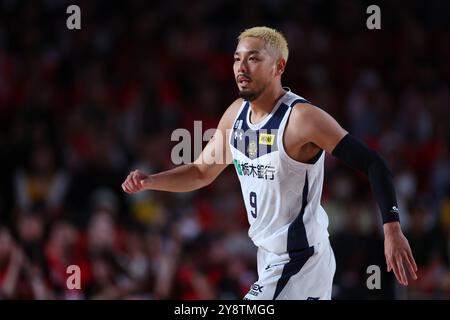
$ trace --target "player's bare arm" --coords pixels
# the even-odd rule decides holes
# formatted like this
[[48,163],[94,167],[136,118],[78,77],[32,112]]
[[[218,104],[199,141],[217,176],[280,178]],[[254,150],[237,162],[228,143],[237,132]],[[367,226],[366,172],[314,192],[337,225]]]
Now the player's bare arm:
[[385,242],[385,254],[388,272],[393,270],[396,277],[401,284],[408,285],[407,269],[411,278],[416,279],[417,266],[414,260],[408,241],[402,232],[398,217],[398,212],[391,172],[387,164],[378,153],[368,148],[362,143],[353,137],[339,125],[337,121],[326,112],[312,105],[301,103],[294,107],[289,120],[284,138],[285,149],[292,158],[304,162],[312,158],[322,149],[335,156],[351,167],[365,173],[368,177],[375,197],[382,213]]
[[[205,147],[199,156],[193,163],[182,165],[170,170],[155,174],[149,175],[138,170],[131,171],[122,185],[123,190],[128,193],[133,193],[145,190],[154,190],[176,192],[187,192],[202,188],[212,183],[228,164],[229,154],[229,146],[227,142],[229,138],[229,130],[239,108],[242,103],[242,99],[238,99],[230,105],[223,115],[219,123],[215,134]],[[217,147],[218,139],[221,139],[221,152],[217,152]]]

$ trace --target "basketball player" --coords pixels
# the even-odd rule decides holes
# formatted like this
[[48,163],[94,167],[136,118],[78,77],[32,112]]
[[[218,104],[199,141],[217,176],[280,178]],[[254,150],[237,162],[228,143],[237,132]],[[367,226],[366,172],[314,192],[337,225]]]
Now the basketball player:
[[[242,191],[250,226],[248,234],[257,247],[258,279],[243,299],[331,299],[332,284],[336,266],[335,259],[328,237],[328,216],[320,204],[323,181],[325,152],[330,153],[348,165],[366,174],[381,212],[385,239],[385,254],[388,272],[393,270],[398,281],[403,285],[408,285],[407,272],[412,279],[416,279],[417,268],[408,242],[401,230],[397,203],[390,169],[381,156],[350,135],[330,115],[281,85],[281,77],[285,69],[288,58],[288,45],[282,34],[275,30],[265,27],[255,27],[241,32],[234,56],[234,72],[240,98],[233,102],[225,112],[218,125],[218,129],[196,161],[158,174],[148,175],[137,170],[130,173],[122,185],[124,192],[133,193],[148,189],[175,192],[187,192],[207,186],[231,163],[235,165]],[[223,146],[220,150],[234,161],[217,161],[217,145]]]

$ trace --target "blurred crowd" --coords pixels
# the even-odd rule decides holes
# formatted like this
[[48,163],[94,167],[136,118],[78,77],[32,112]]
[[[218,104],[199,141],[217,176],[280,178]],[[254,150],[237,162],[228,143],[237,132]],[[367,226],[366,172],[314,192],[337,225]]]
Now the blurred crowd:
[[[282,83],[334,116],[344,128],[381,153],[388,161],[394,174],[403,230],[409,240],[419,268],[419,279],[406,288],[399,286],[385,269],[381,220],[367,178],[327,155],[322,203],[330,217],[330,236],[337,262],[333,299],[450,299],[450,61],[450,4],[444,0],[380,2],[382,30],[366,29],[368,1],[215,0],[211,1],[77,1],[81,9],[81,30],[66,29],[68,1],[48,0],[30,1],[0,0],[0,299],[241,299],[256,279],[256,250],[247,235],[248,225],[240,189],[234,170],[229,166],[210,187],[188,193],[145,192],[133,195],[124,195],[120,186],[130,170],[139,169],[151,173],[173,168],[171,134],[177,127],[193,131],[193,120],[201,120],[203,130],[215,127],[223,111],[238,95],[232,72],[232,58],[238,33],[250,26],[267,25],[283,31],[289,43],[290,56]],[[379,265],[382,272],[382,290],[367,290],[368,265]],[[69,290],[67,284],[69,265],[78,265],[81,272],[81,290]]]

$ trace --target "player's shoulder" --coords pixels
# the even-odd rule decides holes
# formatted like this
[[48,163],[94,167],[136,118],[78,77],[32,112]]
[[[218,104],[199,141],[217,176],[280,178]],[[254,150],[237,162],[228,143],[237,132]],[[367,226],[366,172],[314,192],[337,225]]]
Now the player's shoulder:
[[290,117],[291,122],[295,122],[296,125],[306,122],[307,123],[313,119],[320,113],[320,109],[314,105],[308,102],[298,102],[293,105],[292,108],[291,112]]
[[221,120],[219,125],[224,129],[224,128],[228,129],[232,127],[233,126],[233,122],[236,117],[238,112],[239,112],[241,106],[244,101],[242,98],[238,98],[232,103],[229,106],[224,113]]
[[234,119],[237,115],[237,114],[241,107],[244,101],[242,98],[238,98],[232,103],[230,105],[227,109],[224,114],[227,118]]
[[228,107],[227,111],[237,113],[240,108],[242,105],[244,101],[242,98],[238,98]]
[[[328,117],[325,111],[309,102],[300,102],[293,105],[289,119],[286,130],[287,130],[288,134],[293,135],[303,140],[308,140],[312,136],[316,134],[318,129],[319,131],[327,122]],[[302,130],[298,130],[299,127]]]

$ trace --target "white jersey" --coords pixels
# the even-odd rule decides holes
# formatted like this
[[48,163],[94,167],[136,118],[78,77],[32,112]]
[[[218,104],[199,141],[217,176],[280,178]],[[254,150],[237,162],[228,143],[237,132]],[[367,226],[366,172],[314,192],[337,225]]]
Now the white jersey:
[[270,114],[257,124],[251,124],[250,119],[251,106],[249,101],[244,101],[236,117],[229,140],[233,160],[240,182],[250,226],[248,233],[255,245],[269,252],[280,254],[287,252],[291,253],[309,248],[328,238],[328,217],[320,203],[323,183],[325,154],[322,149],[310,163],[301,163],[288,156],[283,145],[283,136],[287,121],[294,104],[308,101],[289,91],[277,102]]

